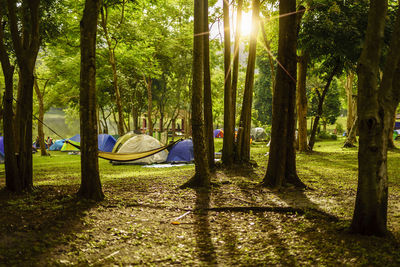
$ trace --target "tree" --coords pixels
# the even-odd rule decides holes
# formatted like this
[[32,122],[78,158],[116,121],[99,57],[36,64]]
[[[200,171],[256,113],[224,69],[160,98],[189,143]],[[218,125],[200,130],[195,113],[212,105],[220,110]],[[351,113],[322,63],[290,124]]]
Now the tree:
[[13,106],[13,79],[14,67],[11,63],[5,42],[5,32],[3,18],[5,18],[6,10],[5,1],[0,1],[1,5],[0,10],[0,60],[4,77],[5,86],[4,99],[4,111],[3,120],[4,140],[7,142],[4,142],[5,162],[6,186],[10,191],[17,191],[21,190],[22,186],[20,183],[17,157],[15,152],[17,152],[15,140],[15,128]]
[[294,141],[295,128],[295,116],[294,112],[295,106],[296,80],[295,81],[297,60],[296,51],[297,38],[296,25],[296,15],[289,15],[296,12],[296,0],[281,0],[279,4],[279,28],[278,61],[282,66],[276,70],[276,82],[273,97],[273,108],[271,138],[270,151],[267,170],[263,180],[263,185],[275,188],[278,188],[287,183],[300,187],[305,187],[297,175],[296,167]]
[[400,44],[400,9],[397,10],[396,19],[380,83],[379,79],[380,71],[379,64],[381,60],[385,22],[388,6],[388,0],[371,0],[368,16],[368,24],[363,48],[358,65],[358,103],[359,135],[358,170],[358,186],[355,207],[351,227],[352,232],[367,235],[384,235],[387,231],[388,182],[387,159],[388,137],[394,112],[400,99],[400,88],[394,76],[399,74]]
[[230,35],[231,33],[230,28],[229,1],[223,1],[223,7],[224,29],[224,135],[223,142],[222,161],[226,166],[230,166],[233,162],[234,156],[234,123],[232,115],[234,103],[232,97],[232,89],[231,82],[232,84],[231,67],[231,46]]
[[297,86],[296,103],[297,109],[298,131],[298,151],[303,152],[308,151],[307,134],[307,106],[306,83],[307,69],[309,58],[308,53],[300,49],[300,53],[298,63]]
[[[118,112],[118,119],[117,123],[118,129],[118,133],[121,137],[124,133],[124,128],[123,121],[124,123],[123,114],[120,90],[118,82],[117,70],[117,66],[115,53],[115,49],[118,43],[116,40],[114,46],[112,43],[112,38],[109,33],[107,24],[108,24],[109,7],[107,3],[103,3],[101,10],[101,25],[103,29],[108,48],[109,62],[112,68],[113,78],[113,85],[115,93],[117,110]],[[122,15],[121,21],[123,21],[123,11],[121,17]],[[124,0],[123,6],[125,2]]]
[[96,93],[96,44],[97,24],[101,0],[86,0],[82,18],[80,25],[81,31],[81,60],[80,83],[80,122],[81,144],[81,185],[77,195],[88,199],[101,200],[104,198],[101,185],[98,162],[97,117],[96,106],[97,108]]
[[203,13],[203,17],[204,47],[203,46],[204,52],[204,113],[205,131],[205,135],[207,146],[207,153],[209,168],[212,169],[214,168],[214,155],[215,151],[214,144],[213,125],[212,106],[212,92],[211,88],[210,65],[210,59],[209,32],[208,9],[208,0],[204,0]]
[[16,127],[17,131],[15,136],[18,144],[18,182],[15,183],[16,186],[15,191],[19,192],[24,190],[31,191],[33,187],[32,170],[32,129],[33,95],[34,77],[33,73],[40,44],[39,28],[40,20],[39,10],[40,0],[23,1],[19,6],[15,1],[7,0],[8,15],[9,19],[12,42],[18,64],[20,76],[20,84],[17,102],[16,121]]
[[36,74],[35,75],[34,84],[34,88],[38,101],[39,106],[38,123],[38,135],[40,148],[41,152],[41,156],[46,156],[48,155],[46,149],[45,138],[43,129],[44,115],[45,111],[44,104],[44,98],[46,87],[48,83],[48,79],[46,80],[44,85],[42,91],[40,89],[38,83],[38,78]]
[[252,100],[253,94],[254,78],[254,74],[256,59],[256,50],[257,40],[259,25],[259,12],[260,4],[259,0],[253,0],[252,5],[253,5],[252,12],[252,29],[250,43],[248,62],[246,73],[246,77],[244,94],[239,126],[238,137],[238,141],[236,159],[241,162],[248,162],[250,159],[250,139]]
[[194,1],[194,28],[193,51],[193,69],[192,73],[193,77],[192,86],[192,98],[191,102],[192,112],[192,131],[194,150],[195,172],[194,176],[182,186],[182,188],[189,187],[210,187],[210,174],[205,139],[204,134],[205,136],[203,108],[203,73],[204,51],[203,47],[204,43],[204,36],[202,33],[204,28],[203,24],[204,20],[203,14],[204,8],[203,9],[204,1]]

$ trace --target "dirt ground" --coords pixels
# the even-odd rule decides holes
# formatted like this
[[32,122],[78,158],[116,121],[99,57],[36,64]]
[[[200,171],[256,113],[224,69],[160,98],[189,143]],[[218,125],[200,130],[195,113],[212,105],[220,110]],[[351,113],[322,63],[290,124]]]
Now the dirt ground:
[[394,186],[390,194],[389,223],[390,234],[385,237],[365,237],[348,233],[356,192],[356,176],[340,174],[340,167],[336,170],[337,177],[324,176],[323,170],[316,167],[313,174],[308,163],[318,157],[304,155],[299,158],[299,175],[312,189],[300,190],[290,187],[276,192],[259,186],[266,168],[261,164],[253,169],[240,167],[229,171],[219,168],[213,178],[214,186],[210,191],[177,188],[193,175],[193,168],[177,167],[160,176],[115,178],[102,184],[106,199],[99,203],[83,201],[74,197],[80,185],[39,185],[32,194],[13,196],[3,189],[0,193],[0,266],[66,266],[70,265],[85,266],[170,266],[254,266],[277,265],[283,266],[322,265],[334,266],[341,265],[400,266],[400,221],[398,188]]

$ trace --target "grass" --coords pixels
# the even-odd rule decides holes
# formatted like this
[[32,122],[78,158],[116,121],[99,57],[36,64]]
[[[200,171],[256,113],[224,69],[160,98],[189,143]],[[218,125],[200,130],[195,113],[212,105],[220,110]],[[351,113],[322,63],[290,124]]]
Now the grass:
[[[161,169],[130,165],[113,166],[105,160],[99,159],[99,165],[105,200],[99,203],[81,200],[75,197],[80,183],[80,156],[53,151],[50,157],[33,156],[35,189],[32,194],[12,195],[4,190],[0,191],[0,266],[53,265],[59,266],[72,265],[86,266],[131,265],[165,266],[169,265],[198,266],[218,265],[222,266],[305,265],[341,265],[400,266],[400,190],[400,155],[399,151],[389,152],[388,166],[389,176],[389,198],[388,225],[391,235],[387,237],[366,237],[349,234],[346,230],[352,217],[357,185],[357,149],[342,149],[341,140],[318,142],[313,153],[298,153],[296,157],[299,176],[312,190],[299,191],[290,187],[277,192],[259,186],[266,169],[268,148],[264,142],[254,142],[251,147],[252,158],[259,165],[251,169],[237,168],[232,170],[218,169],[212,180],[216,183],[210,192],[177,188],[194,174],[194,165]],[[304,215],[293,212],[231,211],[207,211],[207,207],[253,207],[291,207],[305,209]],[[4,164],[1,168],[0,187],[4,187]],[[222,139],[216,139],[217,152],[222,146]]]

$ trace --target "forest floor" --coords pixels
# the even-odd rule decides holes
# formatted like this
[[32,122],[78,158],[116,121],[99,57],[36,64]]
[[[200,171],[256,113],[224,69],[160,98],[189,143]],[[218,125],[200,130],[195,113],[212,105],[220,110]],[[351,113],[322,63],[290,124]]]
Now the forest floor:
[[[34,156],[34,179],[35,189],[33,193],[15,196],[2,189],[0,193],[0,266],[66,266],[70,265],[87,266],[139,265],[154,266],[200,266],[319,265],[335,266],[340,265],[400,266],[400,151],[389,152],[389,194],[388,227],[391,233],[385,237],[375,237],[355,235],[348,232],[354,206],[357,184],[357,148],[345,149],[341,147],[343,140],[318,142],[313,153],[297,154],[297,167],[299,176],[311,189],[300,190],[290,187],[275,191],[260,186],[267,164],[267,146],[263,143],[253,143],[252,148],[252,158],[258,163],[258,167],[250,168],[238,167],[231,170],[219,168],[213,177],[214,185],[210,191],[185,189],[178,188],[194,174],[194,165],[165,168],[149,168],[134,165],[114,166],[103,160],[99,161],[105,200],[99,203],[78,200],[75,195],[80,185],[80,156],[55,152],[49,157]],[[4,164],[0,169],[0,188],[4,188]],[[284,209],[276,207],[292,207]]]

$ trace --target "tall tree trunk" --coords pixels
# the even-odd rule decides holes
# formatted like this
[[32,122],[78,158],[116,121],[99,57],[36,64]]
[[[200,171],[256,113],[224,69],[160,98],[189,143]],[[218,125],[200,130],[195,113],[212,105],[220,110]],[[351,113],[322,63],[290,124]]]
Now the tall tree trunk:
[[351,72],[347,74],[346,78],[346,82],[345,87],[347,98],[348,108],[347,123],[346,132],[348,136],[352,126],[355,119],[356,113],[353,108],[354,107],[353,94],[353,88],[354,74],[355,73]]
[[272,87],[274,90],[275,86],[275,73],[274,60],[272,56],[270,41],[267,37],[264,25],[264,23],[261,19],[260,21],[260,25],[265,47],[268,53],[269,62],[271,74],[271,81]]
[[116,98],[116,103],[118,114],[118,119],[117,123],[118,131],[118,135],[122,136],[124,133],[124,123],[123,125],[124,120],[123,116],[122,103],[120,93],[120,88],[119,88],[117,72],[115,52],[116,43],[113,48],[111,38],[108,32],[107,24],[108,18],[108,7],[104,6],[101,10],[101,25],[103,29],[108,48],[109,57],[108,59],[112,69],[113,77],[113,85]]
[[234,123],[231,115],[233,111],[232,109],[233,105],[232,99],[231,74],[231,52],[230,29],[229,1],[223,1],[224,32],[224,136],[223,140],[222,161],[226,166],[232,165],[233,161],[234,151]]
[[250,42],[248,62],[247,66],[246,75],[244,94],[239,126],[240,130],[238,133],[238,140],[240,140],[240,144],[238,141],[238,147],[237,152],[236,160],[240,162],[249,162],[250,158],[250,137],[252,105],[252,101],[254,81],[254,74],[256,59],[256,52],[257,38],[259,27],[259,10],[260,4],[259,0],[252,0],[252,29]]
[[203,22],[204,42],[204,96],[204,111],[205,133],[205,137],[207,145],[207,153],[209,168],[214,170],[214,156],[215,150],[214,146],[213,125],[212,102],[212,93],[211,86],[209,54],[209,33],[208,10],[208,0],[204,0]]
[[359,125],[358,184],[355,208],[351,225],[351,230],[356,233],[370,235],[384,235],[387,231],[388,182],[387,165],[387,156],[388,134],[390,130],[393,113],[399,97],[399,93],[393,85],[396,79],[394,79],[396,69],[399,65],[400,35],[400,10],[398,10],[388,54],[386,58],[382,79],[378,88],[379,62],[380,64],[386,16],[388,7],[387,0],[371,0],[370,5],[367,30],[363,48],[358,65],[358,111]]
[[294,77],[296,77],[297,58],[296,51],[297,41],[296,16],[282,16],[296,11],[296,0],[281,0],[279,4],[279,14],[280,12],[279,27],[278,60],[282,66],[277,68],[275,89],[273,96],[273,108],[270,151],[267,171],[263,180],[263,185],[271,187],[278,188],[287,183],[291,183],[299,187],[306,187],[299,178],[296,171],[295,151],[294,147],[295,123],[295,118],[294,113],[295,109],[296,91],[296,81]]
[[307,101],[306,88],[307,68],[309,57],[307,53],[301,49],[298,64],[297,87],[297,93],[296,97],[297,107],[298,129],[298,151],[303,152],[308,151],[307,138]]
[[81,183],[78,195],[84,198],[95,200],[100,200],[104,199],[99,173],[98,156],[97,116],[96,109],[97,104],[96,97],[96,37],[98,16],[101,0],[86,0],[82,19],[80,23],[81,55],[80,86],[80,122],[81,144]]
[[[12,41],[16,56],[20,72],[20,79],[21,85],[18,97],[16,123],[17,130],[16,135],[19,143],[18,154],[19,182],[15,184],[19,186],[15,191],[22,191],[24,190],[31,191],[33,187],[32,170],[32,125],[33,103],[33,92],[34,80],[33,73],[40,44],[39,31],[39,10],[40,0],[22,1],[20,11],[23,13],[17,16],[16,11],[16,1],[8,0],[7,3],[9,19]],[[21,21],[17,20],[21,17]]]
[[144,77],[145,84],[147,89],[148,104],[147,115],[148,120],[147,124],[147,128],[149,132],[149,135],[152,136],[153,134],[153,130],[152,111],[152,89],[151,91],[152,84],[152,80],[153,79],[149,78],[148,82],[146,77]]
[[43,93],[41,92],[39,87],[38,85],[37,78],[35,78],[34,81],[34,85],[35,93],[36,93],[39,104],[38,125],[38,131],[39,143],[41,152],[41,156],[48,156],[46,148],[45,139],[43,128],[44,116],[44,101],[43,101],[45,90],[48,80],[46,82],[43,89]]
[[[4,42],[4,34],[3,27],[0,27],[0,60],[4,78],[5,88],[3,103],[4,114],[3,115],[4,144],[5,162],[6,188],[11,191],[18,191],[18,189],[23,187],[20,183],[18,164],[16,154],[15,132],[14,124],[13,101],[13,80],[14,66],[11,65],[7,51]],[[4,14],[1,13],[2,9],[0,9],[0,25],[4,25],[2,19]]]
[[234,52],[233,59],[232,80],[232,108],[231,119],[233,123],[233,131],[235,131],[236,109],[236,100],[239,71],[239,50],[240,46],[241,28],[242,16],[243,0],[238,0],[237,10],[236,15],[236,28],[235,35]]
[[325,86],[321,94],[317,89],[318,103],[317,113],[315,117],[314,122],[310,136],[310,139],[308,144],[308,148],[311,152],[312,151],[315,143],[315,140],[320,118],[321,118],[323,111],[323,106],[326,95],[329,89],[331,83],[339,67],[340,66],[336,65],[328,78]]
[[204,132],[205,134],[203,107],[203,73],[204,51],[203,47],[204,43],[204,35],[202,33],[204,29],[203,25],[204,21],[203,13],[204,9],[204,1],[194,1],[194,30],[193,53],[193,68],[192,73],[193,77],[192,88],[192,99],[191,103],[192,111],[192,132],[194,149],[195,175],[181,187],[210,187],[210,174],[208,160],[206,153],[206,146]]

